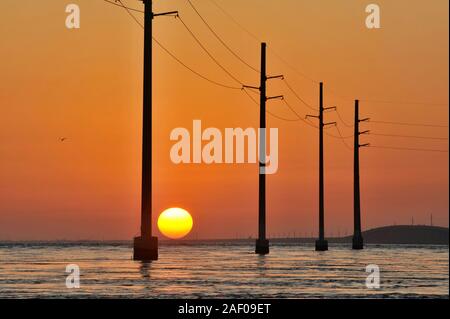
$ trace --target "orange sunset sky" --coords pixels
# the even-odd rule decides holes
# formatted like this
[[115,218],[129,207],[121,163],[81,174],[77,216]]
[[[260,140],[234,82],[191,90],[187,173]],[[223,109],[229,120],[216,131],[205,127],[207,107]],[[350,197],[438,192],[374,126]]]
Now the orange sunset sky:
[[[100,0],[1,0],[0,8],[0,240],[63,239],[130,239],[140,232],[140,201],[143,31],[123,9]],[[255,37],[268,43],[268,74],[282,74],[302,97],[315,107],[318,101],[318,81],[324,81],[326,106],[336,105],[347,124],[353,121],[353,99],[361,98],[360,115],[374,120],[448,125],[448,9],[448,0],[346,0],[214,0]],[[257,164],[176,165],[171,162],[169,133],[176,127],[192,128],[192,120],[201,119],[203,127],[255,127],[259,125],[259,110],[243,92],[214,86],[190,73],[154,44],[153,68],[154,160],[153,193],[154,230],[157,215],[169,206],[183,207],[193,215],[194,225],[190,238],[255,237],[257,232]],[[448,153],[366,148],[361,150],[361,204],[363,229],[392,224],[429,224],[432,213],[434,225],[448,226],[449,186]],[[302,122],[282,121],[268,115],[267,125],[279,128],[279,168],[276,174],[267,176],[267,232],[269,236],[290,233],[316,235],[318,220],[318,131]],[[338,139],[325,136],[325,215],[326,235],[350,234],[353,228],[353,153]],[[154,18],[154,36],[186,64],[213,79],[231,85],[236,84],[208,58],[175,17]],[[230,54],[213,36],[185,0],[154,0],[154,11],[178,10],[182,18],[220,62],[245,84],[258,85],[259,76]],[[210,0],[192,0],[195,6],[227,44],[252,65],[259,67],[260,43],[235,24]],[[448,139],[432,140],[366,135],[360,141],[381,146],[448,150]],[[368,122],[361,125],[374,133],[427,136],[448,138],[448,128],[389,125]],[[313,112],[300,103],[279,79],[268,83],[268,95],[284,94],[287,100],[301,116]],[[65,27],[65,6],[70,3],[79,4],[81,11],[81,29],[70,30]],[[365,7],[374,2],[381,7],[381,29],[367,29]],[[282,102],[270,101],[267,109],[284,118],[296,117]],[[335,112],[325,114],[326,121],[337,121],[344,136],[354,132],[340,122]],[[139,0],[122,0],[129,7],[144,9]],[[337,134],[336,128],[328,128],[330,133]],[[381,99],[397,103],[378,103]],[[274,52],[290,64],[283,63]],[[142,22],[143,14],[135,13]],[[344,140],[352,146],[352,138]]]

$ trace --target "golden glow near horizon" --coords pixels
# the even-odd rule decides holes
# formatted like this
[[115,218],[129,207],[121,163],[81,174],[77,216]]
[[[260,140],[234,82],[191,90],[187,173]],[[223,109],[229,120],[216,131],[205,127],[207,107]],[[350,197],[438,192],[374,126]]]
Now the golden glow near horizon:
[[185,210],[181,208],[169,208],[162,212],[159,217],[157,222],[158,228],[163,235],[169,238],[174,239],[179,239],[187,235],[191,230],[193,226],[193,220],[190,214]]

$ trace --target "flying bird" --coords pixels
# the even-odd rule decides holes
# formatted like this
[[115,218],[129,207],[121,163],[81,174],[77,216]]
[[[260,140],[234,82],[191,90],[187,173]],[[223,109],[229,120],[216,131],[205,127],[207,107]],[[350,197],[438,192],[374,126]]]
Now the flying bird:
[[59,142],[63,142],[67,140],[69,138],[65,137],[61,137],[59,140],[61,141]]

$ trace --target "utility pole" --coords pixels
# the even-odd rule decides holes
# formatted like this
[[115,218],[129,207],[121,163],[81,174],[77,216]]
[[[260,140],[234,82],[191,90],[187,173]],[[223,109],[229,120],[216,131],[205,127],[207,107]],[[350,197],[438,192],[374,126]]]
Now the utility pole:
[[361,132],[359,130],[359,123],[363,121],[367,121],[370,119],[366,118],[361,120],[359,118],[359,100],[355,100],[355,113],[354,136],[354,234],[352,240],[352,249],[363,249],[363,240],[361,228],[360,196],[360,188],[359,165],[359,151],[360,147],[365,147],[370,145],[368,144],[359,144],[359,135],[370,133],[368,130]]
[[142,0],[145,8],[144,37],[144,64],[143,69],[144,73],[143,86],[143,125],[142,148],[142,173],[141,196],[141,236],[134,238],[134,251],[133,260],[149,261],[158,259],[158,238],[152,236],[152,21],[155,16],[172,15],[179,13],[176,11],[154,14],[152,11],[152,0]]
[[315,251],[324,251],[328,250],[328,243],[325,239],[324,222],[324,163],[323,140],[323,130],[324,126],[331,125],[336,125],[336,122],[324,123],[323,115],[324,111],[332,109],[336,109],[336,107],[329,107],[325,108],[323,105],[323,82],[320,82],[319,93],[319,115],[306,115],[306,118],[310,117],[319,118],[319,239],[315,243]]
[[267,138],[266,129],[266,101],[274,99],[283,99],[282,95],[270,97],[267,97],[266,92],[266,84],[267,80],[272,79],[279,78],[283,79],[283,75],[273,76],[267,76],[266,71],[266,43],[261,43],[261,57],[260,80],[260,86],[256,87],[244,85],[243,88],[259,89],[260,93],[260,117],[259,140],[259,190],[258,213],[258,239],[256,240],[255,253],[264,255],[269,253],[269,242],[266,237],[266,176],[265,172],[266,164],[266,136]]

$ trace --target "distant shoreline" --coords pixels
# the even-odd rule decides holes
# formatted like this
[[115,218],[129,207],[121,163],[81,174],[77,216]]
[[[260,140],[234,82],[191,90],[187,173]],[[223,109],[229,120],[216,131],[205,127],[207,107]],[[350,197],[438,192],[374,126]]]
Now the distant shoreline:
[[[363,232],[364,244],[401,245],[449,245],[449,228],[436,226],[414,225],[399,225],[397,226],[387,226],[370,229]],[[126,245],[132,245],[132,240],[69,240],[62,239],[58,240],[0,240],[0,246],[13,244],[32,245],[40,244],[55,245],[67,244],[68,245],[101,245],[106,243],[119,246]],[[245,244],[254,242],[255,238],[192,239],[173,240],[160,238],[160,243],[164,245],[199,243],[240,243]],[[307,237],[290,237],[288,238],[269,238],[270,242],[280,244],[313,244],[317,238]],[[327,238],[330,244],[349,244],[352,240],[352,236],[345,236],[343,237],[331,237]]]

